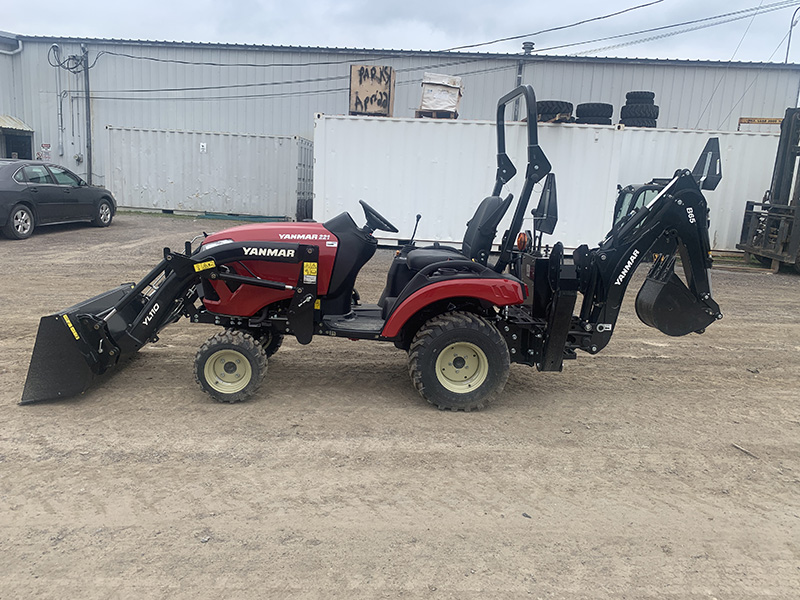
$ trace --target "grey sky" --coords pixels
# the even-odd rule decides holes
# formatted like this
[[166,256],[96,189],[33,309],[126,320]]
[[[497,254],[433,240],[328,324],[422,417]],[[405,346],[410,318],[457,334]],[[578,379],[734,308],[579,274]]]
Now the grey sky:
[[[86,0],[70,11],[63,2],[38,1],[35,10],[23,3],[13,3],[4,7],[0,30],[29,35],[314,46],[420,50],[437,50],[533,32],[646,3],[646,0],[609,0],[605,2],[524,2],[517,0],[494,4],[486,1],[434,2],[418,0],[384,3],[357,0],[316,0],[297,2],[270,0],[177,0],[170,2],[148,0],[126,3]],[[766,62],[783,62],[786,51],[786,37],[795,6],[709,28],[644,43],[588,54],[594,56],[610,56]],[[777,0],[708,0],[701,2],[686,0],[665,0],[659,4],[601,21],[531,38],[541,48],[621,34],[771,4]],[[522,39],[474,49],[483,52],[520,52]],[[551,54],[571,54],[631,40],[623,39],[556,50]],[[800,62],[800,26],[792,39],[790,62]]]

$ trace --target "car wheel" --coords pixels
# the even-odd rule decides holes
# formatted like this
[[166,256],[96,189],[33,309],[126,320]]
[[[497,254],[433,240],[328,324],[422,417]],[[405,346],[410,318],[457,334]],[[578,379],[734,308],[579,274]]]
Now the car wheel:
[[111,224],[113,217],[113,209],[111,204],[107,199],[103,199],[98,203],[92,223],[92,224],[98,227],[107,227]]
[[6,237],[13,239],[25,239],[31,236],[35,227],[35,221],[34,216],[30,208],[22,204],[18,204],[13,207],[9,215],[8,221],[3,228],[3,232]]

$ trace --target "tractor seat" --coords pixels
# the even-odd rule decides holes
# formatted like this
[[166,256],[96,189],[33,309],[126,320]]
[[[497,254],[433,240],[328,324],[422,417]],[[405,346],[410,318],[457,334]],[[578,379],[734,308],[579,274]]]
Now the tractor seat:
[[434,247],[417,248],[409,252],[407,256],[406,263],[409,269],[414,272],[418,271],[432,264],[443,261],[452,260],[468,260],[463,254],[452,248],[446,247]]

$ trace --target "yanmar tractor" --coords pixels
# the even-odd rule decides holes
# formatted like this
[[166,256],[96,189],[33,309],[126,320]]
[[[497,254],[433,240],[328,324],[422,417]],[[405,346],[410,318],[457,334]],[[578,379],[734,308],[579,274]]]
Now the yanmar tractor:
[[[195,323],[214,323],[224,329],[203,343],[195,358],[195,376],[201,387],[219,402],[239,402],[254,394],[265,376],[268,357],[278,350],[285,335],[293,335],[300,344],[309,344],[315,335],[388,342],[407,352],[411,381],[422,396],[440,409],[478,410],[504,388],[511,362],[532,366],[542,371],[560,371],[564,360],[576,358],[576,351],[598,354],[610,341],[628,283],[637,265],[657,250],[651,270],[635,301],[640,320],[672,337],[701,332],[722,315],[711,295],[707,205],[700,188],[715,188],[719,170],[718,154],[700,161],[694,172],[679,170],[670,179],[655,179],[641,189],[651,192],[648,201],[620,217],[598,248],[578,247],[569,259],[560,243],[543,253],[542,233],[552,234],[556,221],[555,188],[550,164],[538,144],[535,94],[531,86],[522,86],[500,98],[497,110],[497,171],[493,193],[481,202],[467,226],[461,248],[409,244],[398,251],[377,304],[361,304],[353,287],[359,271],[377,250],[376,230],[398,232],[394,225],[362,200],[366,223],[360,227],[347,212],[325,222],[269,223],[239,226],[207,236],[197,248],[187,241],[183,253],[165,248],[163,260],[139,283],[125,284],[41,320],[21,403],[67,397],[84,392],[92,381],[156,338],[164,327],[184,317]],[[510,227],[500,239],[499,253],[492,253],[497,227],[514,200],[499,194],[517,172],[505,151],[505,106],[521,96],[527,106],[528,164]],[[520,232],[534,185],[547,177],[541,199],[534,213],[534,232]],[[677,254],[683,262],[684,282],[674,272]],[[578,312],[574,311],[579,294],[583,297]]]

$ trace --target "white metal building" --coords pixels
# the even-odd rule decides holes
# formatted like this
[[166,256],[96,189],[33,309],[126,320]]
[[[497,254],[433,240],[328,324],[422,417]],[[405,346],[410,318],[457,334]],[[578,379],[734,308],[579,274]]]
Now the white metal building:
[[[281,216],[286,213],[285,198],[289,194],[301,204],[310,202],[310,166],[306,140],[313,140],[315,113],[346,114],[348,106],[349,74],[351,64],[389,65],[396,73],[394,117],[412,117],[420,102],[422,76],[425,71],[462,76],[465,90],[459,110],[461,119],[493,120],[497,98],[520,83],[532,83],[539,99],[612,103],[616,122],[627,91],[654,90],[660,110],[659,128],[735,131],[739,117],[781,117],[788,106],[796,106],[800,87],[799,65],[493,54],[285,47],[19,36],[0,32],[0,155],[22,154],[27,140],[30,156],[52,160],[86,177],[88,157],[84,61],[89,64],[92,182],[112,186],[122,205]],[[210,178],[197,172],[212,167],[236,171],[225,180],[226,189],[208,190]],[[267,166],[281,166],[271,173],[272,191],[264,193],[264,177],[255,176],[255,169],[267,174]],[[750,131],[776,131],[775,126],[749,126]],[[130,180],[133,171],[144,179]]]

